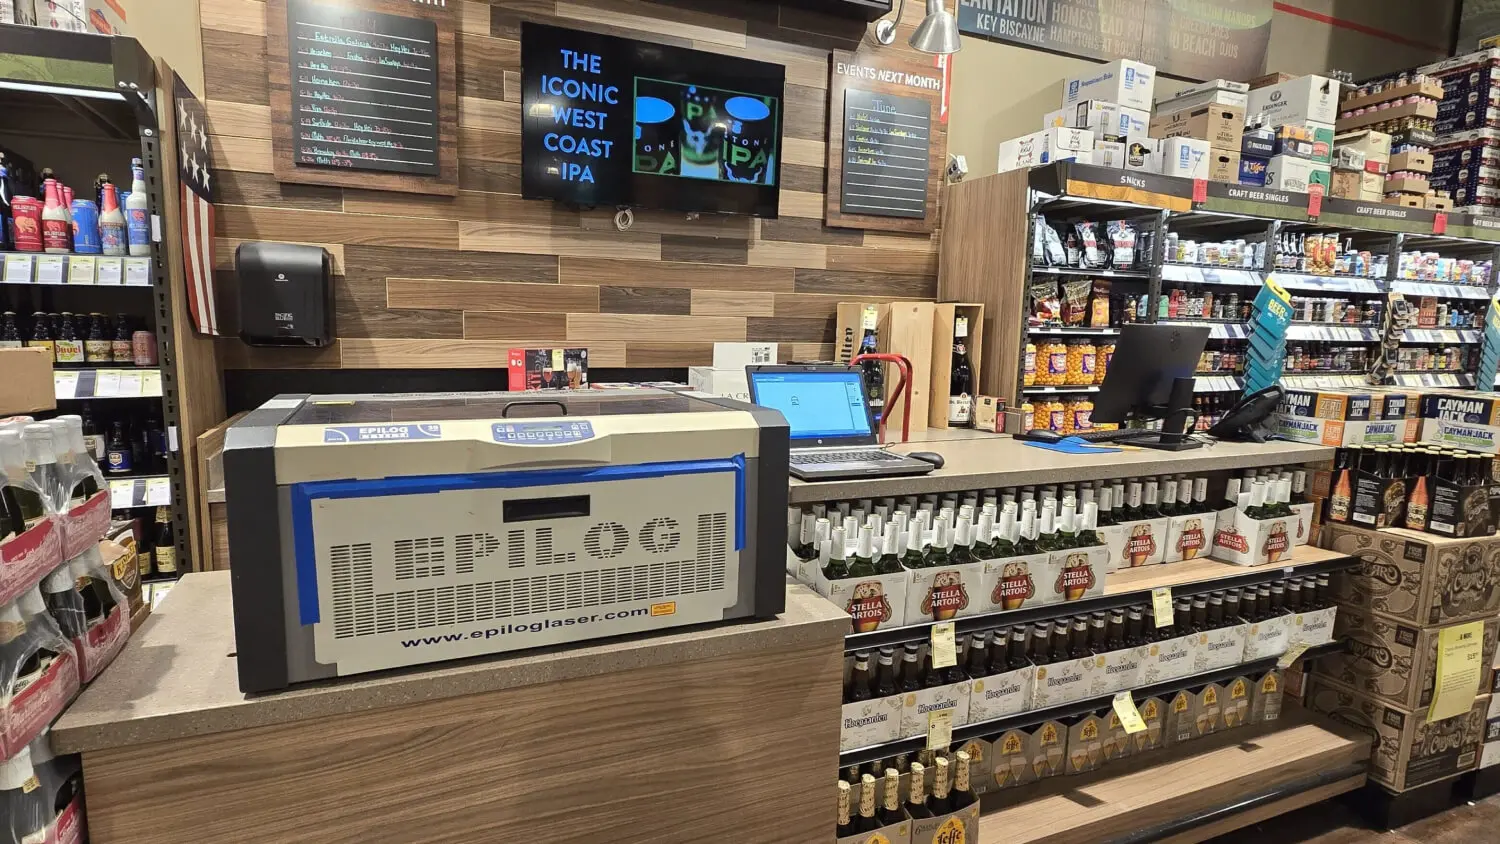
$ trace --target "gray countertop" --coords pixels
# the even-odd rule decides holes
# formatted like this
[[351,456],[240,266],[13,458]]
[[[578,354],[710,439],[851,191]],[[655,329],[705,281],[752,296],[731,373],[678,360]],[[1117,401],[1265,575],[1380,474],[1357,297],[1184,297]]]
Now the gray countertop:
[[1070,482],[1165,473],[1193,473],[1330,460],[1336,451],[1330,447],[1275,441],[1262,444],[1213,441],[1201,448],[1175,452],[1141,448],[1098,454],[1066,454],[1035,447],[1005,435],[977,435],[968,431],[969,436],[948,439],[932,436],[891,447],[898,452],[932,451],[944,456],[944,467],[924,476],[866,479],[810,483],[794,480],[790,483],[790,502],[796,504],[831,500],[953,492],[986,488]]
[[186,574],[111,665],[75,701],[52,728],[52,744],[58,753],[86,752],[266,726],[571,679],[826,640],[832,653],[840,651],[849,620],[837,607],[800,584],[788,582],[786,612],[778,618],[694,627],[664,634],[635,636],[401,670],[314,685],[276,694],[249,696],[239,692],[229,571]]

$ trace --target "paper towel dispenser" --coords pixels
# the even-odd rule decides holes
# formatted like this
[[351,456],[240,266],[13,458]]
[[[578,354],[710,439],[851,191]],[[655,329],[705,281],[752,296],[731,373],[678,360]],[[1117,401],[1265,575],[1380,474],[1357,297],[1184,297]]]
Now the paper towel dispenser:
[[334,321],[331,283],[332,263],[329,254],[322,247],[274,242],[247,242],[236,248],[235,262],[239,290],[240,338],[251,346],[300,346],[321,347],[329,345],[334,340]]

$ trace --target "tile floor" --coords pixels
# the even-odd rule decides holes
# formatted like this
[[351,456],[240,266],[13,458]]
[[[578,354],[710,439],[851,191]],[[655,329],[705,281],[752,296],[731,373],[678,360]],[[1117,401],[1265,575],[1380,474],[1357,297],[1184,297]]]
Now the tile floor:
[[1319,804],[1211,840],[1209,844],[1375,844],[1477,844],[1500,841],[1500,796],[1494,796],[1477,803],[1457,807],[1397,829],[1383,832],[1369,829],[1353,811],[1336,801]]

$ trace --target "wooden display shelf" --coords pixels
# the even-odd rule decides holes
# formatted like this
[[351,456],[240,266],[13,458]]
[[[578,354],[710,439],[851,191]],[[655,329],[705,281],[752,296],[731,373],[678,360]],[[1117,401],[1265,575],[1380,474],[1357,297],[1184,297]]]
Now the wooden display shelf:
[[1120,839],[1198,842],[1362,786],[1371,749],[1369,737],[1353,729],[1305,712],[1290,704],[1281,721],[1258,728],[1237,730],[1111,764],[1089,775],[1055,778],[985,796],[978,844],[1078,844]]
[[1289,559],[1257,566],[1243,566],[1208,558],[1204,558],[1119,570],[1109,573],[1104,594],[1111,595],[1145,592],[1161,587],[1175,587],[1189,585],[1210,589],[1215,581],[1252,574],[1291,570],[1314,564],[1347,558],[1349,554],[1308,546],[1295,546]]
[[1411,95],[1417,95],[1433,99],[1440,100],[1444,98],[1444,88],[1441,83],[1429,81],[1424,83],[1410,83],[1406,85],[1387,88],[1381,91],[1359,96],[1352,96],[1345,99],[1339,104],[1339,110],[1344,111],[1404,98]]
[[1339,134],[1355,131],[1387,121],[1410,117],[1437,118],[1438,104],[1434,102],[1416,102],[1373,112],[1367,112],[1366,114],[1337,121],[1336,130]]

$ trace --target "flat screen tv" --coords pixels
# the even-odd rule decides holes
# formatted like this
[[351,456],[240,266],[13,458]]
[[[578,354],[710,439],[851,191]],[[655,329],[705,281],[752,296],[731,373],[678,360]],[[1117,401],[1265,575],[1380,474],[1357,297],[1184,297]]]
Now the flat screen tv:
[[526,22],[522,26],[522,194],[526,198],[555,200],[579,206],[621,206],[776,217],[780,182],[785,68],[780,65]]

